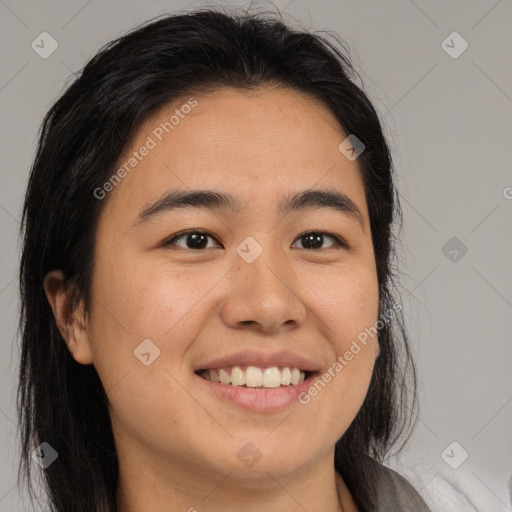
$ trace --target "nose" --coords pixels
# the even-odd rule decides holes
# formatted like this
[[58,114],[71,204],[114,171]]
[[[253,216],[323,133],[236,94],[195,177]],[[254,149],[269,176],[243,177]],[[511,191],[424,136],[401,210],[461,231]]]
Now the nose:
[[306,307],[300,296],[293,270],[287,262],[272,254],[270,250],[265,250],[253,263],[248,263],[238,256],[235,262],[235,267],[229,274],[229,285],[227,289],[227,296],[222,308],[222,319],[230,327],[239,329],[247,326],[257,331],[271,333],[283,328],[288,329],[296,328],[304,323],[306,316]]

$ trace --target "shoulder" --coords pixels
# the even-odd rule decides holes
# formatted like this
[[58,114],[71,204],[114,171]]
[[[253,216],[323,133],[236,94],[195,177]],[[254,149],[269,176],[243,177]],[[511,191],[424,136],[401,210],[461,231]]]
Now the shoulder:
[[361,454],[358,458],[359,478],[364,480],[357,485],[349,488],[354,498],[364,512],[431,512],[426,503],[407,479],[394,470],[385,466],[368,456]]

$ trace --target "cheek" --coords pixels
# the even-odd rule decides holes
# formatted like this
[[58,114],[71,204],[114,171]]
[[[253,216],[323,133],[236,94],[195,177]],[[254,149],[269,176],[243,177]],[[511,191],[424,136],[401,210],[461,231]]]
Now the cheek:
[[173,267],[164,261],[157,262],[143,255],[138,256],[131,251],[118,251],[115,259],[109,254],[98,267],[95,276],[97,287],[95,291],[97,299],[107,305],[109,315],[103,319],[110,323],[114,322],[116,329],[124,330],[124,335],[129,335],[133,342],[140,338],[154,338],[161,341],[171,334],[174,329],[180,329],[184,322],[180,319],[186,319],[200,300],[205,288],[209,288],[219,279],[214,272],[204,273],[186,271]]
[[[371,267],[347,268],[330,269],[328,276],[317,275],[303,278],[303,286],[311,291],[308,296],[309,308],[321,321],[319,326],[323,331],[324,337],[330,341],[337,354],[341,354],[350,347],[352,340],[365,337],[362,333],[367,332],[375,325],[378,319],[379,299],[377,278]],[[368,345],[373,340],[368,339]],[[372,336],[375,341],[376,336]]]
[[[191,280],[182,273],[153,265],[149,268],[136,260],[124,261],[117,259],[117,264],[104,264],[98,268],[94,278],[96,284],[90,337],[93,350],[93,361],[107,395],[111,414],[117,424],[130,431],[131,435],[143,435],[144,439],[165,438],[166,432],[181,428],[186,424],[201,422],[201,417],[196,404],[183,387],[179,366],[191,341],[197,337],[201,324],[198,320],[200,299],[215,282],[215,276],[196,278],[195,286],[191,286]],[[148,338],[154,346],[146,343],[144,353],[149,352],[150,364],[146,366],[137,356],[143,353],[137,349]]]
[[118,254],[104,252],[94,274],[93,309],[90,337],[94,363],[107,389],[117,381],[134,365],[139,368],[140,364],[134,353],[143,341],[149,339],[156,348],[150,346],[158,356],[157,365],[177,369],[190,345],[198,337],[207,317],[213,313],[205,308],[209,304],[207,292],[215,287],[225,274],[225,270],[211,267],[198,270],[173,268],[165,262],[147,264],[148,258],[124,257],[121,250]]
[[326,384],[324,405],[342,404],[355,415],[364,400],[372,374],[378,347],[378,339],[376,327],[379,307],[378,284],[376,276],[371,267],[357,268],[352,267],[330,272],[328,282],[318,276],[316,280],[310,278],[308,287],[311,291],[309,308],[319,320],[318,327],[329,342],[332,350],[332,363],[328,372],[324,372]]

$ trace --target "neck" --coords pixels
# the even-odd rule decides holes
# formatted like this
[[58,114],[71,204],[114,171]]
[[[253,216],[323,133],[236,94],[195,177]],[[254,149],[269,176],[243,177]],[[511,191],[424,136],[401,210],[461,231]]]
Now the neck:
[[286,510],[290,512],[309,510],[321,510],[325,512],[359,512],[342,478],[334,469],[333,453],[321,460],[309,467],[284,474],[276,474],[261,468],[258,472],[244,473],[237,470],[229,472],[217,473],[214,468],[204,466],[194,467],[185,463],[162,464],[155,460],[150,460],[146,457],[133,456],[130,461],[119,458],[120,466],[117,494],[117,512],[167,512],[171,510],[181,510],[191,512],[238,512],[242,510],[249,512],[259,512],[263,510],[270,512]]

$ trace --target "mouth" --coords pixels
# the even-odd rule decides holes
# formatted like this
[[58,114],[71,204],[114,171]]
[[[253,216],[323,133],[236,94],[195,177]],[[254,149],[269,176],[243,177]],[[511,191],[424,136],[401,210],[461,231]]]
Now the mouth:
[[226,386],[238,387],[256,389],[273,389],[300,385],[315,373],[292,366],[280,366],[262,367],[247,365],[249,366],[234,366],[206,369],[201,369],[195,372],[199,376],[208,381]]
[[259,413],[279,412],[293,406],[302,406],[299,397],[312,385],[324,366],[319,358],[309,357],[287,350],[277,350],[270,352],[265,350],[251,349],[241,350],[200,362],[193,369],[195,379],[205,397],[213,400],[218,403]]
[[320,372],[304,370],[296,367],[284,366],[258,367],[250,366],[242,366],[222,367],[197,370],[195,374],[206,395],[225,404],[257,413],[277,413],[295,405],[300,407],[299,398],[313,383]]

